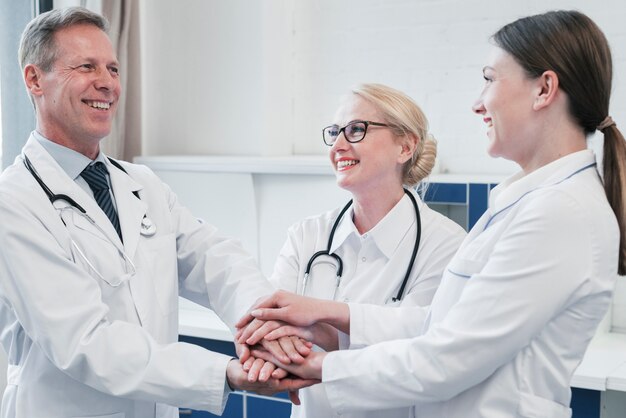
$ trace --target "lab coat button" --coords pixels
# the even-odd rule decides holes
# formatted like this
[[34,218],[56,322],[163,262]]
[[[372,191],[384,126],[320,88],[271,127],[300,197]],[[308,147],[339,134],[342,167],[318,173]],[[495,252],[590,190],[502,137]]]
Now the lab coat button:
[[361,260],[362,262],[366,262],[367,258],[366,260],[366,257],[362,257]]

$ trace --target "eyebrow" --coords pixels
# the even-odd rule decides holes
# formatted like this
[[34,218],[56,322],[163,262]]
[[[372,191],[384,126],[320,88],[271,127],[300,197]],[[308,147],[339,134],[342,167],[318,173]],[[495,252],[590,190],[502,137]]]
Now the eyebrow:
[[483,74],[486,70],[490,70],[495,71],[495,69],[493,67],[489,66],[485,66],[484,68],[483,66],[482,72],[483,70]]

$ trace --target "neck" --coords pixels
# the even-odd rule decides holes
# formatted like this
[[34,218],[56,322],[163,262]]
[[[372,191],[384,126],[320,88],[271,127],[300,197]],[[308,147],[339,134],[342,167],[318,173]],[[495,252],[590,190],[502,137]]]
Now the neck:
[[99,147],[100,139],[82,140],[75,140],[52,129],[46,129],[46,125],[38,124],[36,130],[45,138],[55,143],[75,151],[86,156],[88,159],[94,160],[98,155],[100,151]]
[[545,134],[539,142],[540,146],[539,149],[534,149],[528,160],[522,167],[525,174],[528,174],[542,167],[567,155],[586,149],[587,147],[586,137],[582,128],[570,124],[566,125],[561,124],[557,129],[551,129]]
[[353,196],[353,205],[354,217],[353,221],[359,233],[363,234],[369,231],[377,225],[402,198],[404,195],[404,189],[395,187],[382,192],[378,190],[374,193],[369,193],[366,195],[361,194]]

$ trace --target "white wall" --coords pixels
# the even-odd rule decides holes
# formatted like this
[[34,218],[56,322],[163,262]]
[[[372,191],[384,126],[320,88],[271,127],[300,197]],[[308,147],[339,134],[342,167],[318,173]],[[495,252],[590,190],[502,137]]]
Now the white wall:
[[407,92],[423,107],[430,119],[432,132],[439,139],[441,171],[455,173],[508,173],[516,169],[512,163],[489,158],[485,152],[485,129],[481,120],[469,111],[483,84],[481,71],[489,48],[488,38],[496,29],[518,17],[557,8],[578,9],[590,15],[605,31],[613,49],[615,65],[614,97],[611,113],[618,124],[626,122],[626,94],[623,77],[626,72],[626,3],[621,0],[588,1],[582,0],[478,0],[282,0],[260,1],[234,0],[141,0],[144,72],[143,77],[143,146],[145,155],[187,154],[261,155],[321,154],[327,152],[320,139],[320,129],[331,120],[340,97],[352,85],[364,81],[385,83]]

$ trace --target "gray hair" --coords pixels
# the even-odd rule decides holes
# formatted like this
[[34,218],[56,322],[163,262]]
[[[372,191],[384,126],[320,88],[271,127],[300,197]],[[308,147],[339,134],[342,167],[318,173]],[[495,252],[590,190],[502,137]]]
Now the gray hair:
[[33,19],[26,27],[22,34],[18,54],[19,61],[22,71],[26,65],[32,64],[36,65],[46,72],[51,70],[56,58],[57,51],[54,34],[59,30],[76,25],[93,25],[105,32],[109,31],[109,22],[102,16],[87,9],[80,7],[72,7],[61,9],[55,9],[40,15]]

